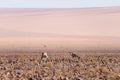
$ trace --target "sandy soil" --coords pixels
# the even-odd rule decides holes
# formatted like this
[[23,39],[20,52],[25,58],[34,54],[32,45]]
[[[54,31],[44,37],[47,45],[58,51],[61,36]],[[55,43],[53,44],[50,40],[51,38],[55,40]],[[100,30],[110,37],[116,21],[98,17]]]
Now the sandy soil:
[[13,38],[15,37],[11,38],[0,38],[0,51],[3,52],[39,52],[43,51],[52,52],[63,52],[76,51],[89,50],[87,51],[91,50],[95,50],[93,51],[100,50],[108,51],[111,50],[119,50],[120,44],[119,40],[115,39],[99,38],[74,38],[68,37],[70,38],[66,37],[68,38],[62,37],[39,37],[41,38],[35,37],[30,37],[32,38],[24,37],[25,38],[21,37]]

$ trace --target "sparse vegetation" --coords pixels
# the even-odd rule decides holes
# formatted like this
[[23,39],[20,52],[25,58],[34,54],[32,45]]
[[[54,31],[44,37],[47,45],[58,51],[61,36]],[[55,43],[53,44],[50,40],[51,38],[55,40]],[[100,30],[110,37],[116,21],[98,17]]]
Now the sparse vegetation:
[[1,55],[0,58],[0,80],[120,80],[120,54],[83,54],[77,54],[81,57],[78,59],[73,58],[68,54],[66,52],[64,57],[63,54],[59,54],[55,53],[57,54],[47,54],[49,55],[49,59],[46,61],[41,61],[40,59],[40,55],[36,54],[32,55]]

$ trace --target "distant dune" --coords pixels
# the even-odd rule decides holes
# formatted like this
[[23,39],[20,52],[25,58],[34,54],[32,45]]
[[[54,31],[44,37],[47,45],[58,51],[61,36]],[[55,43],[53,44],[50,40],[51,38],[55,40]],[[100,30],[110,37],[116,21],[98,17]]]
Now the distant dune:
[[72,51],[93,50],[102,50],[106,51],[113,50],[111,51],[118,50],[119,52],[120,44],[120,7],[103,7],[99,8],[86,8],[66,9],[26,9],[0,9],[0,52],[26,52],[37,52],[41,51],[58,52]]

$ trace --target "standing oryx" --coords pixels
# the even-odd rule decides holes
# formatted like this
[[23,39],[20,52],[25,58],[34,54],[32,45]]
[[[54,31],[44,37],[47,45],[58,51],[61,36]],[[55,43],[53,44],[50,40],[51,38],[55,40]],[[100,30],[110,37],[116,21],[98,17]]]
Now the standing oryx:
[[69,52],[69,53],[73,59],[76,58],[80,59],[80,57],[74,53],[73,52]]
[[46,61],[48,58],[48,56],[46,52],[42,52],[41,59],[42,61]]

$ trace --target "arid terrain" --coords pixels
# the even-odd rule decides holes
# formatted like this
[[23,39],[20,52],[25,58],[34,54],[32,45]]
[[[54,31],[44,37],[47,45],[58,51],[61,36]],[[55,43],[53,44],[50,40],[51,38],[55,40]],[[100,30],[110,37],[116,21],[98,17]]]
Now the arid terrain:
[[[120,6],[112,7],[78,8],[69,8],[71,9],[63,8],[58,8],[60,9],[55,8],[49,9],[45,8],[0,8],[0,80],[120,80]],[[41,57],[41,52],[47,52],[48,58],[44,60]],[[74,52],[78,57],[74,57],[69,54],[69,52]]]
[[32,53],[28,55],[24,54],[20,55],[21,54],[6,54],[0,55],[0,80],[120,80],[120,53],[81,53],[76,53],[79,57],[80,58],[74,57],[74,58],[68,53],[53,53],[48,54],[49,58],[46,60],[45,61],[41,60],[41,54],[39,53]]

